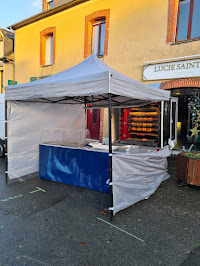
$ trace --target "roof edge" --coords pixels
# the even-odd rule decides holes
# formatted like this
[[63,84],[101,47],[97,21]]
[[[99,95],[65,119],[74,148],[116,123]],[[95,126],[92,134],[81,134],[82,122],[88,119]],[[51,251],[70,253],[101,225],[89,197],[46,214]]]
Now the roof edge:
[[87,2],[91,0],[71,0],[70,2],[66,3],[63,4],[58,6],[41,12],[35,15],[21,21],[17,23],[11,25],[6,28],[9,29],[13,31],[21,28],[33,23],[42,19],[61,12],[67,9],[71,8],[82,3]]

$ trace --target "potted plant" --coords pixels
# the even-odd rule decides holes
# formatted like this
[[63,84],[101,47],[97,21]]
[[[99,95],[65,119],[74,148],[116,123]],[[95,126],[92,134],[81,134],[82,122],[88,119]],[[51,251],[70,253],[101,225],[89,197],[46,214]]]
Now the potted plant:
[[183,152],[178,155],[178,157],[176,171],[176,176],[178,179],[179,180],[187,184],[196,185],[196,186],[200,186],[200,153],[198,152]]

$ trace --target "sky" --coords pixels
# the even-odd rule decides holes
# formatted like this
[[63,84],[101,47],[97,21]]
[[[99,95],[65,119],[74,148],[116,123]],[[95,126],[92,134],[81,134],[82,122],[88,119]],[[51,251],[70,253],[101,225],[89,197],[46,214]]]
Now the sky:
[[20,1],[14,0],[0,0],[0,28],[4,28],[5,29],[9,26],[38,13],[42,11],[42,0],[18,0]]

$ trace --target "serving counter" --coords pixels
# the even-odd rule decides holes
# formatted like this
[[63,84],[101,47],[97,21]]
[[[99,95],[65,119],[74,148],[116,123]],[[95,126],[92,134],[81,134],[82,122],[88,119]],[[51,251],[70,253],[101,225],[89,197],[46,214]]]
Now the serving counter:
[[[153,147],[125,146],[113,146],[113,152],[112,156],[113,160],[113,165],[112,169],[113,175],[113,179],[112,183],[113,187],[113,193],[114,213],[115,213],[141,200],[146,199],[155,192],[161,183],[169,177],[167,170],[168,166],[167,159],[171,154],[169,147],[167,146],[160,150]],[[106,146],[98,144],[94,147],[89,146],[79,147],[73,147],[61,145],[47,144],[43,144],[39,146],[39,172],[40,178],[53,181],[90,189],[106,193],[110,193],[109,173],[109,154]]]
[[78,148],[65,146],[53,145],[44,145],[39,145],[39,174],[40,178],[44,179],[76,186],[90,189],[102,192],[109,193],[110,189],[109,184],[106,184],[106,182],[109,178],[109,157],[107,152],[103,151],[99,151],[87,148]]

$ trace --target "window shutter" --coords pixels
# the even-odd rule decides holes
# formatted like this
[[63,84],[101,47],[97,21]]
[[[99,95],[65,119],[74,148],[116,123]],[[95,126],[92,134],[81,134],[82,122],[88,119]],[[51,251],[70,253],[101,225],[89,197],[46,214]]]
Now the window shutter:
[[53,36],[51,36],[50,39],[50,64],[53,64]]
[[51,37],[47,37],[45,40],[45,65],[52,65],[53,63],[53,36],[49,36]]
[[91,53],[97,55],[98,55],[98,51],[99,37],[99,25],[94,25],[96,26],[93,26],[92,38],[92,42],[91,47],[92,45],[92,49]]
[[101,34],[100,45],[100,49],[99,53],[100,55],[104,55],[104,51],[105,37],[105,23],[102,23],[101,26]]

